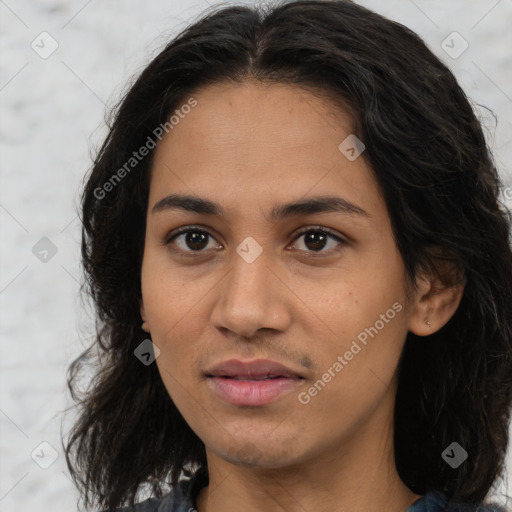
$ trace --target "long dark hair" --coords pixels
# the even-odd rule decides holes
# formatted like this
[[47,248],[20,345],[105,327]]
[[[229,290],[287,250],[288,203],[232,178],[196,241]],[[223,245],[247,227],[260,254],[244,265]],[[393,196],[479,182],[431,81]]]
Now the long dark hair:
[[[458,310],[444,327],[427,338],[408,334],[400,363],[395,415],[395,460],[401,480],[418,495],[437,489],[456,501],[481,502],[503,472],[512,399],[512,257],[510,237],[510,215],[499,200],[501,182],[473,108],[451,72],[411,30],[346,0],[307,0],[284,2],[266,10],[237,5],[213,9],[171,41],[142,72],[108,118],[110,130],[87,177],[81,203],[84,287],[95,303],[98,330],[94,344],[70,365],[67,382],[80,413],[66,444],[66,460],[86,507],[96,503],[108,509],[134,502],[145,484],[159,497],[185,473],[206,465],[204,444],[189,427],[167,393],[155,364],[144,366],[134,355],[134,349],[148,336],[141,328],[139,302],[141,295],[140,275],[150,174],[154,150],[134,165],[126,166],[135,151],[156,138],[155,129],[169,123],[169,116],[192,97],[197,88],[222,81],[238,83],[248,80],[292,84],[340,102],[354,116],[354,131],[367,147],[363,155],[371,167],[385,199],[396,240],[410,281],[423,270],[435,271],[448,287],[464,280],[465,290]],[[453,470],[440,455],[455,440],[469,453],[468,461]],[[78,392],[78,375],[92,357],[96,373],[87,391]]]

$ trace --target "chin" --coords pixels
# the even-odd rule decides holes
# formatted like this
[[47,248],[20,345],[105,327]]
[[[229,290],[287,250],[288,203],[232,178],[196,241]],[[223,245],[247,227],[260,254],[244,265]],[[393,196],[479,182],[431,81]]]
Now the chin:
[[218,451],[217,454],[225,460],[237,466],[258,468],[263,469],[276,469],[283,468],[296,463],[298,455],[296,442],[291,440],[291,445],[289,449],[284,448],[281,440],[275,440],[275,445],[268,442],[268,439],[263,439],[260,444],[252,441],[248,441],[240,444],[238,448],[234,450],[231,444],[231,449]]

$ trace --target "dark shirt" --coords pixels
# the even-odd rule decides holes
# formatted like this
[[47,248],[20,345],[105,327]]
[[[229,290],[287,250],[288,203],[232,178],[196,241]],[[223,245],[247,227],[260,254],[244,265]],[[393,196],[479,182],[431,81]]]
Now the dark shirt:
[[[169,493],[160,499],[150,498],[132,507],[127,507],[116,509],[116,512],[195,512],[195,501],[200,489],[208,485],[208,475],[205,468],[201,468],[191,479],[183,480],[173,487]],[[418,500],[408,507],[407,512],[507,512],[506,510],[496,505],[474,505],[460,503],[454,504],[453,503],[446,507],[447,499],[445,495],[437,491],[433,491],[424,495]]]

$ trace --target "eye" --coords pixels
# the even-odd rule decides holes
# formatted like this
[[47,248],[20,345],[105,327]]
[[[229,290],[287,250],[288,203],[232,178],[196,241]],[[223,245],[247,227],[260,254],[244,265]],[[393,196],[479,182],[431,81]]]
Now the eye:
[[297,233],[299,235],[298,239],[305,237],[304,238],[302,245],[306,247],[306,252],[311,252],[316,253],[320,252],[329,254],[337,249],[331,247],[329,250],[323,251],[323,250],[328,244],[329,239],[338,243],[330,244],[333,245],[345,245],[346,241],[325,228],[317,227],[307,227],[309,228],[304,228]]
[[[192,253],[203,252],[205,248],[208,248],[208,238],[214,239],[207,231],[193,226],[186,226],[174,231],[166,241],[166,245],[170,245],[174,244],[178,246],[178,252]],[[187,247],[193,249],[188,251]]]
[[[185,226],[174,231],[166,240],[166,246],[175,245],[179,248],[176,252],[186,253],[182,256],[195,256],[195,253],[205,252],[210,242],[215,240],[209,232],[203,229],[192,226]],[[347,242],[327,229],[319,227],[308,227],[301,230],[297,233],[297,240],[304,237],[302,244],[306,249],[299,249],[302,251],[316,253],[330,253],[336,249],[332,247],[328,250],[322,250],[329,245],[329,240],[337,243],[331,243],[334,247],[337,245],[345,245]],[[222,248],[219,243],[216,248]]]

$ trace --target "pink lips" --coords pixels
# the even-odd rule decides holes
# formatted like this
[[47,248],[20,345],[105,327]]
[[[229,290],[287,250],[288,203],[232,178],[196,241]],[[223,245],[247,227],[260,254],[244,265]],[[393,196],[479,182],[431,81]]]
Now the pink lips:
[[231,359],[215,366],[205,373],[209,383],[215,393],[228,403],[241,406],[258,406],[268,404],[280,396],[296,388],[304,378],[298,373],[277,362],[261,359],[247,362]]

